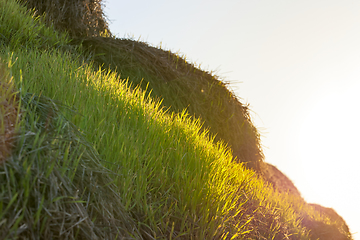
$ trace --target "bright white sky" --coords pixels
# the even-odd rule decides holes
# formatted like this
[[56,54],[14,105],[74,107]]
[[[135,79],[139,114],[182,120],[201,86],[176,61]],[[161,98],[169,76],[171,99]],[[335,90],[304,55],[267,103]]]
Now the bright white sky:
[[354,234],[354,239],[360,239],[360,176],[359,172],[360,154],[360,1],[350,0],[275,0],[271,1],[261,0],[246,1],[242,0],[184,0],[180,1],[168,0],[134,0],[130,1],[104,0],[106,6],[104,10],[111,22],[110,30],[119,37],[133,37],[157,46],[162,42],[162,47],[186,55],[187,59],[198,64],[205,70],[213,70],[227,81],[231,82],[231,89],[245,102],[250,103],[255,124],[262,133],[266,161],[275,165],[292,180],[307,201],[334,208],[347,222]]

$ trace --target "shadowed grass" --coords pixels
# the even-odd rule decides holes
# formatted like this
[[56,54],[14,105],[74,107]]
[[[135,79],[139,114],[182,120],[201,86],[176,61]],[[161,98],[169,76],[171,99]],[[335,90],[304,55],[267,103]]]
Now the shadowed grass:
[[44,24],[40,23],[40,18],[35,16],[34,12],[28,10],[14,1],[0,0],[0,19],[1,23],[0,34],[0,38],[2,46],[8,46],[14,49],[25,48],[30,46],[33,47],[35,46],[41,48],[50,47],[57,47],[66,43],[66,37],[64,34],[60,35],[52,28],[46,27]]
[[85,1],[81,0],[74,0],[70,1],[62,0],[19,0],[23,3],[30,9],[37,9],[36,16],[42,16],[45,14],[44,22],[49,26],[54,26],[55,29],[60,32],[65,32],[73,37],[78,36],[101,36],[110,34],[107,21],[102,9],[102,0],[89,0]]
[[14,88],[14,83],[11,78],[6,68],[3,64],[0,64],[0,117],[1,115],[0,122],[0,165],[10,155],[15,145],[14,141],[15,135],[17,134],[18,128],[17,130],[19,118],[21,114],[19,106],[19,102]]
[[141,238],[132,219],[122,205],[121,197],[115,192],[116,188],[110,177],[112,173],[101,165],[94,149],[86,141],[78,131],[76,127],[64,118],[60,111],[63,106],[46,97],[40,97],[34,94],[27,93],[19,95],[22,111],[22,117],[19,131],[15,138],[18,147],[0,168],[1,187],[0,204],[0,239],[13,239],[19,237],[23,239],[51,239],[59,237],[69,239],[117,239],[130,238],[137,239]]

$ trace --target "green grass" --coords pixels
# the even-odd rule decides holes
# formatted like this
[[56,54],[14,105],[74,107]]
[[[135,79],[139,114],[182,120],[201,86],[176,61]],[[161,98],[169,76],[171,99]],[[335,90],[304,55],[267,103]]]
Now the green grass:
[[[98,70],[90,63],[83,63],[84,54],[81,50],[68,45],[67,38],[44,26],[40,20],[13,1],[0,1],[1,24],[6,21],[8,27],[0,27],[0,32],[8,40],[1,46],[0,57],[8,67],[7,82],[14,83],[21,109],[21,117],[16,126],[17,132],[14,137],[17,144],[12,154],[0,168],[0,239],[9,239],[216,239],[317,239],[304,224],[304,219],[311,223],[317,221],[341,232],[343,227],[325,214],[320,214],[297,197],[276,192],[242,164],[234,162],[230,149],[213,139],[202,126],[202,121],[191,116],[185,111],[177,113],[162,108],[159,102],[138,86],[132,86],[129,79],[107,70]],[[38,34],[22,35],[23,26],[17,23],[23,23]]]
[[129,77],[134,86],[140,86],[143,90],[150,89],[152,98],[160,99],[163,107],[168,108],[172,111],[180,113],[185,109],[192,117],[201,118],[205,129],[209,129],[217,141],[224,141],[232,150],[236,161],[243,162],[248,167],[260,172],[263,161],[263,155],[260,142],[260,135],[252,123],[250,117],[248,106],[241,103],[237,98],[218,77],[209,72],[202,71],[176,54],[160,49],[152,47],[142,42],[126,39],[119,39],[99,37],[90,37],[72,40],[72,44],[80,44],[88,52],[88,56],[98,65],[108,66],[125,78]]
[[1,21],[0,38],[2,45],[10,46],[14,49],[17,48],[25,48],[28,46],[36,46],[42,48],[49,46],[56,47],[60,45],[65,43],[67,37],[63,34],[59,35],[51,28],[46,27],[40,23],[40,17],[35,17],[35,12],[29,12],[26,8],[22,7],[14,1],[7,2],[3,0],[0,2],[1,6]]

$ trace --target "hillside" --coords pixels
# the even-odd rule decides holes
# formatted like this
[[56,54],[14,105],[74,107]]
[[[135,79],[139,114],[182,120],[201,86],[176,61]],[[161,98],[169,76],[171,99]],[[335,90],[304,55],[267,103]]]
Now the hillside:
[[[38,9],[37,15],[21,6],[18,2],[0,0],[1,75],[2,95],[1,121],[2,139],[1,152],[0,239],[208,239],[352,239],[346,224],[333,210],[306,204],[297,191],[287,192],[293,186],[290,180],[264,162],[259,135],[248,114],[248,106],[241,103],[216,76],[198,69],[175,54],[133,40],[112,38],[99,8],[99,1],[78,1],[78,6],[85,6],[76,12],[74,7],[54,8],[49,1],[30,1],[28,7]],[[68,22],[63,23],[63,18],[78,24],[71,30]],[[287,182],[283,188],[277,181],[283,177]],[[51,1],[55,6],[63,1]],[[97,11],[86,11],[96,7]],[[63,8],[63,13],[55,12]],[[39,17],[44,12],[48,15]]]

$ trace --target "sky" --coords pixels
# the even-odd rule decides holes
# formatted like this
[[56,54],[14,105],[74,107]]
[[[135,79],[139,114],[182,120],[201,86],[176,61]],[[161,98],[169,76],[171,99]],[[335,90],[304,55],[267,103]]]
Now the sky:
[[168,0],[134,0],[130,1],[102,0],[105,6],[104,11],[110,22],[110,31],[118,37],[134,38],[179,53],[204,70],[213,71],[225,81],[229,83],[229,88],[245,103],[249,103],[253,121],[260,132],[266,161],[274,165],[291,179],[307,201],[335,209],[347,222],[355,239],[360,239],[360,175],[358,171],[360,164],[360,19],[360,1],[352,0],[250,0],[184,0],[180,1]]

